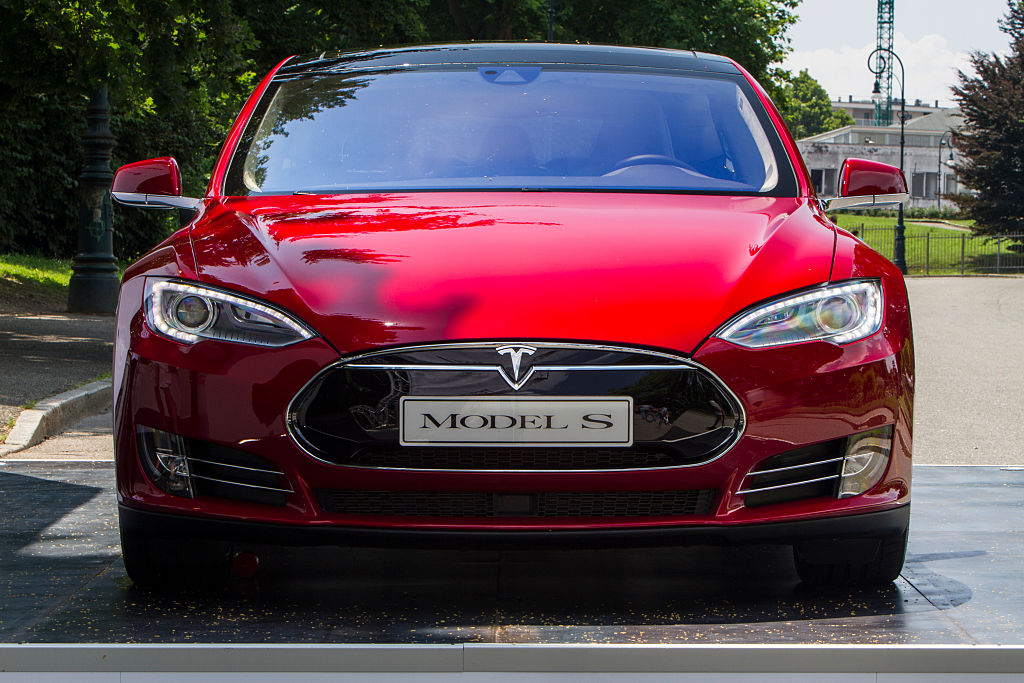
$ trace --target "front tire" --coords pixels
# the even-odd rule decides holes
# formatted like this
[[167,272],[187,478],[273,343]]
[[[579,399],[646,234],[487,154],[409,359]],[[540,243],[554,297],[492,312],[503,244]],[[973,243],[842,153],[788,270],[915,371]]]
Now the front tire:
[[228,579],[231,563],[231,548],[228,544],[219,542],[198,542],[187,539],[155,538],[141,531],[125,529],[123,525],[120,533],[123,562],[128,576],[137,587],[143,590],[157,592],[176,592],[184,590],[216,590],[222,588]]
[[803,583],[814,586],[831,587],[865,586],[890,583],[898,577],[903,567],[908,539],[908,529],[899,534],[874,538],[841,539],[812,541],[795,544],[793,548],[796,570]]

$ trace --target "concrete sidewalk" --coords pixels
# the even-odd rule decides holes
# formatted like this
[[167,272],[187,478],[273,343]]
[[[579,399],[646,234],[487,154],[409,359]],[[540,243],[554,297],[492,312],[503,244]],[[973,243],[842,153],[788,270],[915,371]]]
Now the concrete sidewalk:
[[[0,424],[5,428],[10,420],[17,417],[26,403],[38,403],[110,373],[115,325],[113,317],[61,314],[0,314]],[[68,418],[76,423],[83,415],[73,413]],[[102,405],[90,411],[102,409]]]
[[49,438],[38,444],[5,457],[0,457],[0,462],[13,460],[26,461],[41,461],[58,460],[72,462],[114,462],[112,414],[109,407],[98,414],[87,417],[64,429],[58,434]]
[[915,464],[1024,465],[1024,293],[1024,277],[910,278],[908,282],[916,352],[915,422],[913,451]]

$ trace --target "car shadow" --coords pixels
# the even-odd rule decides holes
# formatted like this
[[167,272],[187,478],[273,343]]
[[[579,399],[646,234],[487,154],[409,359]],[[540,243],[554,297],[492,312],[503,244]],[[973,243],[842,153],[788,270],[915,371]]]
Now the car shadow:
[[[585,551],[503,552],[303,548],[259,548],[260,568],[254,579],[232,578],[224,590],[210,593],[147,593],[134,588],[124,575],[108,581],[108,620],[116,627],[111,638],[128,642],[166,641],[414,643],[492,642],[866,642],[903,642],[917,639],[921,628],[936,630],[934,605],[902,579],[882,587],[814,590],[799,584],[789,548],[773,546]],[[93,611],[78,614],[79,624],[94,623],[100,615]],[[969,599],[970,589],[956,587],[954,592]],[[936,637],[955,641],[960,636],[941,633]]]
[[978,557],[983,551],[909,555],[902,578],[884,587],[816,590],[803,586],[796,576],[790,549],[780,546],[655,548],[651,549],[499,551],[253,547],[260,559],[259,572],[248,580],[234,575],[220,591],[204,593],[180,589],[173,580],[164,593],[143,592],[130,582],[117,555],[117,525],[107,471],[78,468],[68,475],[40,470],[36,477],[0,470],[0,512],[5,520],[0,538],[0,640],[8,642],[296,642],[411,643],[506,642],[908,642],[926,638],[931,642],[958,642],[965,636],[937,614],[971,600],[971,588],[932,569],[943,560]]
[[32,476],[0,470],[0,577],[0,641],[18,640],[21,633],[41,620],[90,579],[111,565],[117,554],[93,534],[89,524],[77,524],[70,520],[82,510],[87,515],[95,514],[99,496],[107,491],[101,487]]

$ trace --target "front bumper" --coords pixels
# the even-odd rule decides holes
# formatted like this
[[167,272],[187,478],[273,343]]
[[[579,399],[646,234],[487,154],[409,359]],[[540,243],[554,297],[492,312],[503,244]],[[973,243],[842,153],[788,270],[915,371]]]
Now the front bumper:
[[[727,451],[706,464],[647,470],[585,471],[455,471],[393,470],[339,466],[310,457],[289,433],[286,407],[317,374],[340,359],[336,351],[320,337],[277,350],[206,341],[189,347],[151,333],[138,314],[126,322],[131,338],[119,340],[123,365],[117,376],[116,441],[119,500],[126,518],[160,520],[170,516],[199,537],[206,528],[244,540],[253,529],[280,530],[286,538],[334,538],[347,542],[373,537],[427,545],[450,537],[457,545],[482,536],[533,544],[549,539],[611,539],[619,546],[630,536],[646,540],[663,537],[673,542],[789,542],[805,522],[820,535],[859,533],[875,519],[889,519],[909,504],[913,373],[908,317],[888,314],[884,330],[868,339],[844,346],[817,341],[796,347],[750,350],[711,338],[692,358],[711,371],[736,395],[746,415],[742,436]],[[565,493],[612,494],[714,490],[711,508],[692,514],[593,516],[438,516],[333,512],[324,505],[323,491],[521,494]],[[867,493],[841,500],[827,495],[750,507],[741,491],[745,475],[766,459],[801,447],[835,440],[885,425],[894,427],[890,466],[879,484]],[[280,471],[292,490],[278,506],[207,496],[187,498],[166,494],[153,484],[140,466],[136,429],[139,424],[254,455]],[[895,309],[905,308],[905,294],[891,291],[886,296],[897,298]],[[891,521],[882,523],[883,530],[898,528]]]
[[137,509],[123,505],[118,507],[121,529],[161,539],[204,539],[251,545],[387,547],[434,548],[454,549],[611,548],[696,545],[783,544],[812,540],[895,537],[905,532],[909,526],[910,506],[904,505],[888,510],[842,517],[744,525],[714,525],[656,528],[523,531],[508,531],[368,528],[329,526],[306,526],[198,518]]

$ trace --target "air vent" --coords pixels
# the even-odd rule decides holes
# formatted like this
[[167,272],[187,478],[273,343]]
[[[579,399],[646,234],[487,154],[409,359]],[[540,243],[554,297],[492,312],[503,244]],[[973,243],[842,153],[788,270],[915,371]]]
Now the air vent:
[[823,496],[836,496],[837,481],[842,474],[844,439],[839,439],[793,450],[771,457],[761,462],[744,477],[739,494],[745,495],[745,506],[750,507]]
[[191,476],[196,494],[284,507],[288,495],[293,491],[284,473],[269,461],[253,454],[206,442],[189,439],[188,444],[188,460]]
[[543,470],[568,471],[638,469],[671,467],[677,463],[671,453],[656,449],[624,448],[567,448],[453,447],[425,448],[388,446],[366,448],[356,452],[348,464],[362,467],[433,470],[475,470],[506,471]]
[[250,453],[156,429],[139,425],[137,429],[137,442],[140,458],[148,476],[159,488],[174,495],[190,498],[206,496],[278,506],[286,505],[287,497],[293,490],[285,474],[276,465],[261,457]]
[[440,518],[491,517],[599,518],[706,515],[712,512],[717,492],[713,489],[682,491],[549,492],[531,493],[497,493],[478,491],[391,491],[319,490],[317,494],[322,507],[327,513],[395,517],[436,517]]

